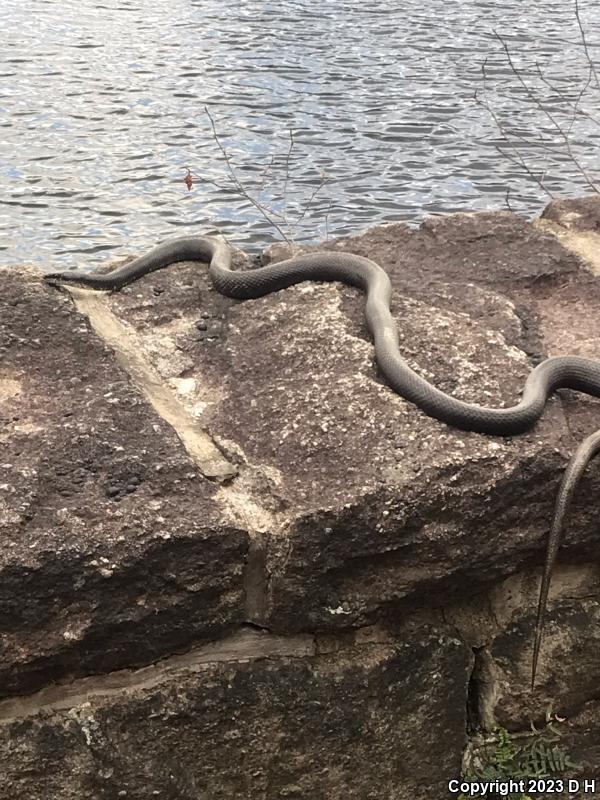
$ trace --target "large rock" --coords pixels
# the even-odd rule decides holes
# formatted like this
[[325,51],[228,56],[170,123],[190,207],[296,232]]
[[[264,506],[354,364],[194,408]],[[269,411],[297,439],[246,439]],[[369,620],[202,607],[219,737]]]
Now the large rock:
[[2,422],[2,456],[0,493],[0,695],[29,692],[55,680],[149,662],[203,638],[213,638],[240,624],[244,617],[243,573],[250,542],[246,531],[224,521],[215,498],[216,487],[203,476],[174,433],[132,386],[127,374],[115,362],[112,352],[93,334],[85,318],[73,311],[69,299],[47,289],[30,270],[0,270],[0,411]]
[[[4,542],[0,580],[1,671],[0,750],[11,776],[5,797],[266,797],[444,797],[443,781],[458,776],[468,726],[489,730],[499,722],[517,732],[537,720],[550,700],[593,731],[599,667],[598,572],[588,564],[596,556],[598,479],[593,469],[583,481],[568,528],[554,587],[536,694],[528,686],[538,576],[557,487],[566,459],[580,438],[598,426],[598,401],[564,391],[552,399],[534,430],[514,438],[489,437],[450,429],[391,392],[376,370],[359,292],[336,284],[304,284],[255,301],[234,302],[218,295],[200,265],[182,264],[150,275],[109,297],[74,289],[75,311],[66,296],[43,286],[30,270],[0,272],[3,342],[0,400],[6,464],[0,522]],[[438,387],[466,400],[496,406],[515,404],[530,368],[549,354],[597,355],[600,284],[577,242],[594,234],[600,203],[593,198],[549,208],[535,225],[508,212],[430,218],[417,230],[398,223],[318,246],[368,256],[390,272],[403,356]],[[117,671],[159,661],[159,677]],[[287,251],[278,245],[263,260],[283,259]],[[574,727],[580,763],[588,758]],[[233,747],[246,760],[232,769]],[[242,633],[248,624],[264,634]]]
[[[190,800],[246,798],[355,798],[442,797],[449,775],[457,776],[466,739],[466,712],[464,698],[471,660],[469,651],[457,640],[433,629],[395,641],[346,641],[343,651],[312,640],[287,640],[274,649],[274,636],[240,636],[228,653],[222,645],[211,653],[192,653],[175,664],[167,662],[133,676],[114,673],[110,679],[81,680],[68,699],[49,696],[33,704],[20,701],[0,711],[5,736],[0,741],[0,757],[3,768],[1,800],[15,798],[80,800],[109,797],[142,800],[155,796]],[[229,661],[235,652],[247,660]]]

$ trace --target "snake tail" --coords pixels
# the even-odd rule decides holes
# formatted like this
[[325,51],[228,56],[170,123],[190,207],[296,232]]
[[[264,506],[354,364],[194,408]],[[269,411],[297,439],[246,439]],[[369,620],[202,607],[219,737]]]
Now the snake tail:
[[556,499],[553,519],[548,540],[539,596],[533,652],[531,684],[531,689],[534,689],[541,645],[549,591],[552,574],[560,544],[566,514],[571,504],[575,491],[588,464],[600,451],[600,429],[587,437],[580,445],[572,456],[566,467]]

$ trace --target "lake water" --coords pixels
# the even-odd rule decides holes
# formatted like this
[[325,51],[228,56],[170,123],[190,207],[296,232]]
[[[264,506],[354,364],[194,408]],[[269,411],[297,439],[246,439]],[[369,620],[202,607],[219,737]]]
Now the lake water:
[[[402,220],[415,224],[430,213],[507,208],[524,213],[537,214],[549,199],[540,181],[555,195],[579,195],[593,190],[600,175],[597,153],[600,124],[592,115],[600,94],[593,78],[581,101],[576,99],[587,70],[573,3],[562,0],[403,0],[236,2],[162,0],[4,0],[0,9],[0,262],[36,262],[45,268],[92,267],[101,261],[143,251],[170,236],[221,231],[235,244],[255,253],[281,235],[234,185],[218,144],[224,147],[245,190],[283,231],[301,241],[356,232],[381,221]],[[580,0],[579,7],[591,54],[598,56],[600,25],[598,0]],[[495,32],[506,42],[517,67],[522,67],[542,99],[538,106],[517,79]],[[487,58],[486,98],[495,118],[474,98],[483,99],[482,65]],[[191,191],[183,181],[187,167],[194,173]],[[507,150],[502,130],[518,147]],[[520,157],[534,177],[513,161]],[[514,156],[512,161],[498,153],[497,146]],[[586,113],[573,114],[574,101]],[[214,120],[216,138],[206,108]]]

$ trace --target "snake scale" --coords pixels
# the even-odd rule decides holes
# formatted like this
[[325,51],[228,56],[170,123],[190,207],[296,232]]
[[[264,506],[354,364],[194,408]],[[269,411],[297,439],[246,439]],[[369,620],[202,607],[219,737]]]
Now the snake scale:
[[[217,238],[199,236],[175,239],[159,245],[144,255],[109,273],[100,275],[72,272],[51,273],[45,276],[46,281],[55,285],[70,283],[96,289],[117,290],[151,272],[181,261],[197,261],[208,263],[212,284],[219,293],[237,299],[257,298],[304,281],[338,281],[361,289],[366,295],[366,320],[373,339],[377,364],[390,387],[401,396],[417,405],[425,413],[456,428],[487,434],[509,436],[521,433],[533,426],[540,417],[550,395],[558,389],[568,387],[600,398],[600,362],[574,356],[548,358],[533,369],[527,377],[520,400],[516,405],[506,408],[485,407],[461,401],[441,391],[415,372],[400,355],[397,327],[390,310],[392,287],[387,273],[374,261],[357,255],[328,252],[304,254],[270,265],[250,270],[236,271],[231,268],[231,248]],[[586,440],[575,454],[566,472],[557,500],[555,517],[549,541],[539,603],[534,650],[532,682],[533,686],[542,633],[543,620],[551,573],[559,543],[562,521],[577,482],[589,460],[600,450],[600,432]]]

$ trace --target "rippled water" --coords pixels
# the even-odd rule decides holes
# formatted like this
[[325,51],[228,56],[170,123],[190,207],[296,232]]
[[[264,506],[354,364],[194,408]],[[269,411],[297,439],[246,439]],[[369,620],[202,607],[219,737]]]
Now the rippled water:
[[[565,127],[571,123],[571,106],[585,73],[582,44],[572,4],[563,0],[360,0],[290,0],[222,3],[211,0],[4,0],[0,12],[0,260],[10,263],[36,262],[46,267],[85,265],[144,250],[169,236],[220,230],[235,244],[255,251],[281,236],[233,185],[204,107],[210,108],[220,142],[252,198],[271,208],[270,217],[287,233],[282,216],[287,218],[298,241],[354,232],[386,219],[414,222],[433,212],[506,207],[507,187],[511,208],[529,213],[538,212],[548,198],[541,186],[495,149],[503,142],[497,124],[515,129],[526,162],[546,183],[557,195],[588,192],[600,174],[596,161],[600,126],[592,117],[575,117],[569,133],[571,153],[551,117]],[[553,114],[549,117],[528,98],[511,70],[494,29],[506,40],[518,66],[526,65],[533,76],[536,59],[559,88],[552,91],[537,80]],[[598,0],[579,0],[592,54],[600,37]],[[473,98],[482,88],[482,63],[488,57],[487,97],[496,121]],[[580,103],[583,109],[597,107],[600,91],[593,81]],[[195,178],[190,192],[182,180],[189,166]],[[295,142],[288,159],[291,130]]]

